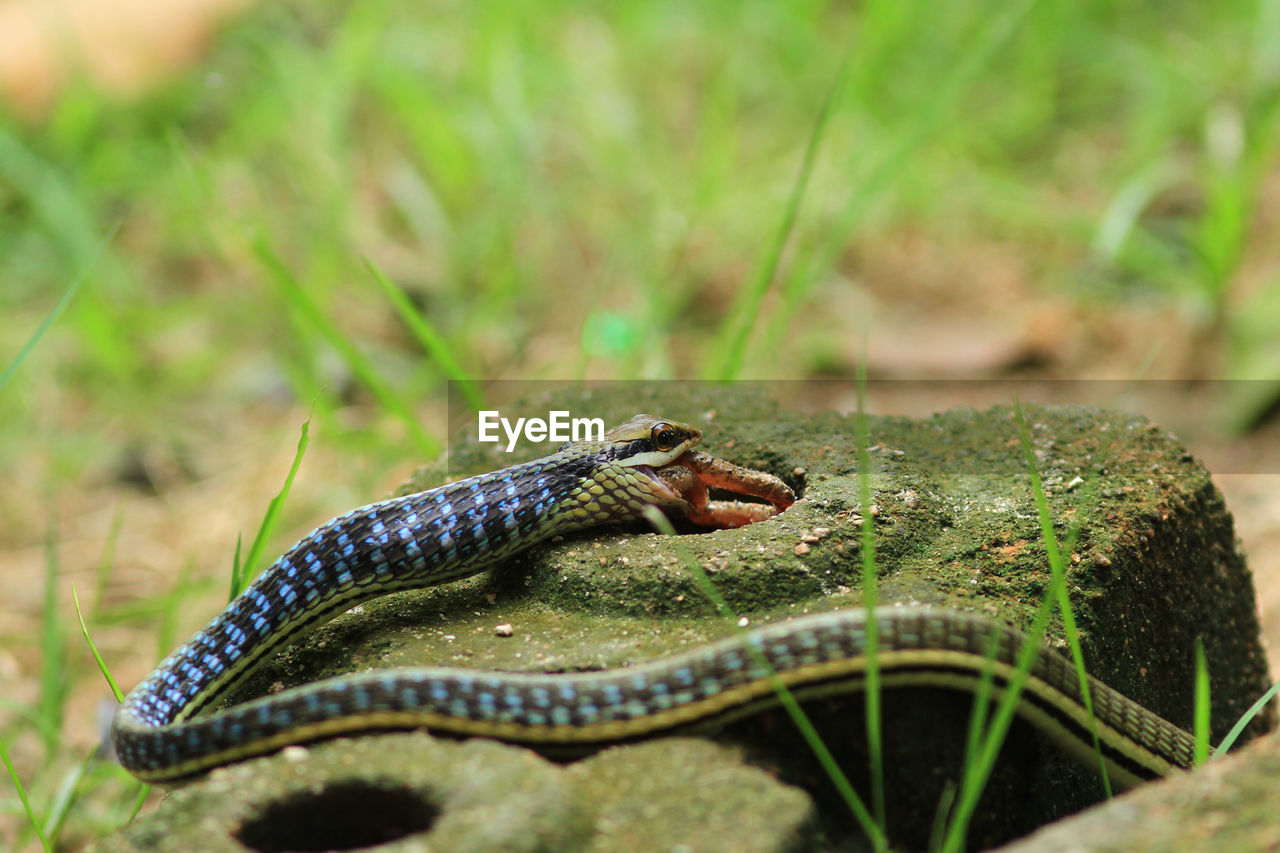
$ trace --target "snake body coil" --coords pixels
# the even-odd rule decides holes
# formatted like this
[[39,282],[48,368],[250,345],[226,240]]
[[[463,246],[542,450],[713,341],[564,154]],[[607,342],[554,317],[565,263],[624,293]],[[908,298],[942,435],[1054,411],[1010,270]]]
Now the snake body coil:
[[[562,532],[639,516],[647,504],[685,513],[690,506],[653,472],[684,454],[702,436],[692,426],[639,415],[595,442],[571,443],[549,457],[353,511],[322,526],[296,544],[218,616],[132,690],[113,720],[113,742],[122,766],[147,781],[171,781],[289,744],[360,730],[417,727],[537,745],[601,745],[673,730],[717,725],[775,701],[772,673],[799,695],[857,690],[865,674],[867,622],[877,620],[878,664],[883,685],[929,685],[970,689],[986,678],[998,694],[1013,675],[1024,635],[989,620],[952,611],[900,608],[832,612],[783,622],[673,656],[620,670],[556,675],[515,674],[446,668],[391,669],[330,679],[199,715],[230,693],[264,656],[361,601],[395,591],[437,584],[472,575],[513,553]],[[1112,781],[1123,788],[1192,764],[1195,746],[1189,734],[1100,682],[1090,680],[1094,719],[1087,713],[1076,672],[1066,658],[1039,648],[1017,710],[1095,768],[1094,729]]]

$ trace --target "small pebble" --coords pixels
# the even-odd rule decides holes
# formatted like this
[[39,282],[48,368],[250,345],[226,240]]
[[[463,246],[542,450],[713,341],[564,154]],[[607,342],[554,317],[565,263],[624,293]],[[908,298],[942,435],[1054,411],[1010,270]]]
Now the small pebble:
[[496,636],[503,637],[510,637],[514,635],[514,629],[512,624],[508,623],[503,623],[496,626],[494,630]]
[[750,623],[749,617],[743,616],[738,619],[737,624],[739,628],[747,628]]
[[290,763],[295,764],[301,763],[305,761],[309,758],[309,748],[299,745],[290,745],[285,747],[281,751],[281,755],[284,760]]

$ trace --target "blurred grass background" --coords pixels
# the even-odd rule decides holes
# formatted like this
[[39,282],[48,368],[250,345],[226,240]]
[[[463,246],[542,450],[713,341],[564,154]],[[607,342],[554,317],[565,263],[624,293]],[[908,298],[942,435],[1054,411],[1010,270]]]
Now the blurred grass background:
[[[79,763],[96,742],[101,681],[73,631],[65,578],[75,580],[100,645],[126,685],[217,608],[237,531],[250,529],[283,477],[301,422],[313,411],[313,442],[279,536],[281,547],[324,517],[384,494],[413,463],[443,445],[447,378],[806,378],[850,375],[865,351],[871,377],[1005,376],[1259,379],[1206,415],[1241,429],[1259,421],[1280,393],[1280,182],[1275,168],[1280,77],[1280,2],[923,2],[573,2],[363,3],[274,3],[251,6],[185,66],[129,99],[108,95],[89,74],[75,77],[42,117],[0,113],[0,368],[11,360],[75,281],[81,282],[68,307],[0,395],[0,572],[9,602],[0,612],[0,733],[50,833],[72,848],[127,819],[136,791],[114,768]],[[16,799],[0,786],[0,843],[35,844]],[[438,341],[425,346],[397,309],[377,271],[397,287]]]

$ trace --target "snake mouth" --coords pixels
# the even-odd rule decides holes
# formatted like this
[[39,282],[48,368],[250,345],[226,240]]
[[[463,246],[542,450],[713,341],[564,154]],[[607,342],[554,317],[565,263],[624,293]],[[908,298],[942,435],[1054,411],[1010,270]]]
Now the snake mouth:
[[646,476],[650,481],[655,491],[661,498],[673,500],[684,501],[685,499],[668,485],[657,473],[653,467],[648,465],[637,465],[634,470]]

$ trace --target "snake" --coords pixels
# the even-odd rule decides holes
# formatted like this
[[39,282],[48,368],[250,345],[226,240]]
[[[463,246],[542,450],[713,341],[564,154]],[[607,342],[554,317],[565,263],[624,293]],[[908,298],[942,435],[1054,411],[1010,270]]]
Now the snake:
[[[446,667],[391,668],[332,677],[236,704],[225,703],[267,656],[358,603],[396,591],[434,585],[472,576],[535,544],[572,531],[643,517],[652,510],[709,520],[705,484],[731,487],[736,481],[785,508],[790,491],[778,479],[695,453],[702,431],[684,422],[639,414],[595,440],[570,442],[546,457],[353,510],[318,527],[283,554],[204,628],[166,658],[127,695],[112,718],[111,742],[120,765],[141,780],[175,785],[222,765],[334,736],[368,731],[417,728],[444,735],[491,738],[550,752],[559,748],[594,749],[670,733],[708,731],[778,703],[780,683],[799,698],[860,691],[867,682],[869,636],[875,635],[875,665],[881,687],[932,686],[998,695],[1020,681],[1016,711],[1080,761],[1096,769],[1102,761],[1113,786],[1123,789],[1193,766],[1196,749],[1192,735],[1090,675],[1083,685],[1071,661],[1041,644],[1033,649],[1029,671],[1018,670],[1027,635],[988,617],[945,608],[888,606],[810,614],[748,630],[677,654],[621,668],[565,673],[517,673]],[[760,520],[760,513],[730,524]]]

